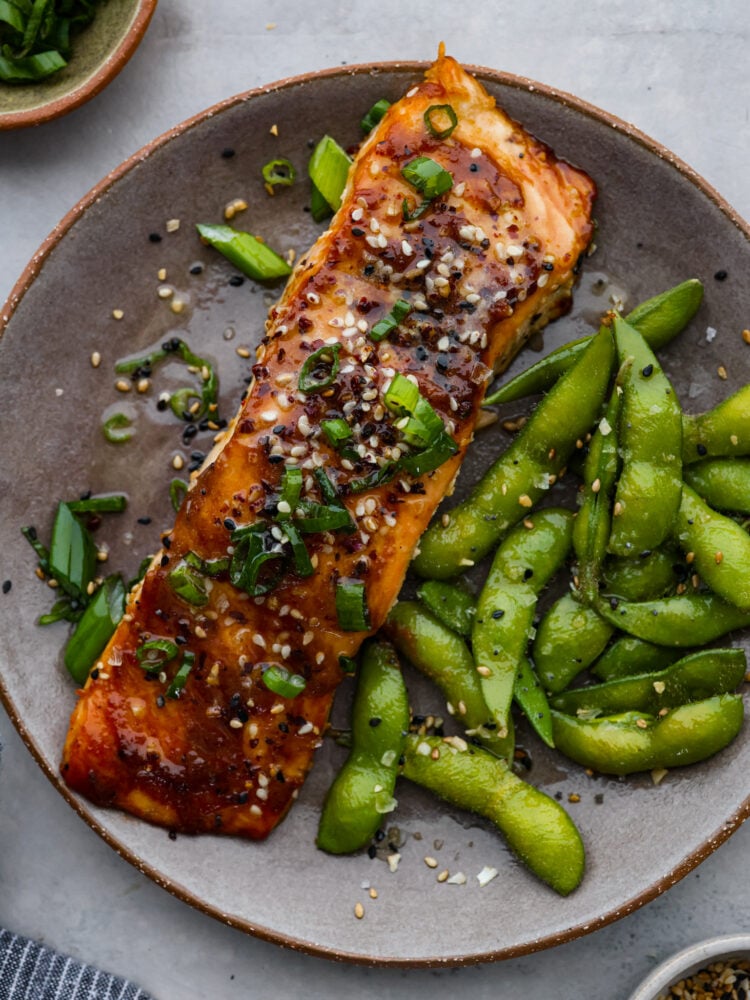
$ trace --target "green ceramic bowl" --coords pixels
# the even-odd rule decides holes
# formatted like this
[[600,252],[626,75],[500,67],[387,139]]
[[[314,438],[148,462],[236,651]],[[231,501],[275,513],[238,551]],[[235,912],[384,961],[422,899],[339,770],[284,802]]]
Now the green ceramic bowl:
[[30,84],[9,84],[0,82],[0,130],[38,125],[67,113],[95,96],[119,73],[140,43],[156,6],[157,0],[109,0],[98,12],[93,22],[75,39],[73,53],[67,66],[47,79]]

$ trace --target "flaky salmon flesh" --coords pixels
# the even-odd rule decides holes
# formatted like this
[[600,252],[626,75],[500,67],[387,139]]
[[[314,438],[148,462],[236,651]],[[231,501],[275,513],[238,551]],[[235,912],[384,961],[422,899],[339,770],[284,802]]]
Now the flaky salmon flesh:
[[[99,805],[113,806],[179,832],[213,832],[263,839],[296,799],[322,737],[343,664],[382,623],[398,594],[420,536],[452,483],[471,438],[491,372],[504,368],[531,333],[567,309],[577,266],[591,239],[594,183],[505,115],[476,79],[443,54],[418,84],[391,108],[359,149],[332,225],[300,260],[279,303],[271,308],[249,391],[225,438],[194,479],[162,550],[128,600],[125,616],[90,673],[72,715],[61,766],[67,785]],[[404,177],[402,168],[424,156],[450,174],[453,186],[432,198]],[[145,669],[157,639],[174,645],[159,669]],[[186,680],[179,694],[173,681],[179,670]],[[419,388],[409,403],[404,386]]]

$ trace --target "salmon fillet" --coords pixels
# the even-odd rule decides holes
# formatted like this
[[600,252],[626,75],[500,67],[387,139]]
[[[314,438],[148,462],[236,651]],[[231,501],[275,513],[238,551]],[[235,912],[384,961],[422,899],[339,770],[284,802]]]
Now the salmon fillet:
[[[437,62],[369,134],[351,168],[341,207],[328,229],[299,262],[280,301],[270,312],[249,392],[226,436],[193,481],[164,545],[139,586],[130,594],[124,618],[91,673],[73,711],[60,769],[68,785],[97,804],[116,807],[180,832],[217,832],[262,839],[276,826],[298,793],[320,741],[341,674],[340,656],[353,657],[366,636],[380,627],[401,586],[418,540],[453,480],[468,445],[491,372],[505,366],[532,331],[566,310],[578,262],[592,235],[593,182],[506,116],[478,82],[442,52]],[[409,444],[405,415],[392,412],[385,397],[398,375],[407,377],[439,417],[455,452],[430,471],[403,468],[404,456],[424,455],[424,445]],[[303,576],[284,527],[323,507],[349,511],[346,527],[298,534],[309,556],[311,575]],[[408,220],[422,199],[400,170],[422,155],[452,174],[453,186]],[[144,643],[169,639],[180,651],[160,672],[146,672],[137,653]],[[270,664],[280,665],[307,684],[294,698],[273,692],[263,678]],[[431,136],[423,115],[434,105],[451,105],[458,123],[448,138]],[[251,534],[263,551],[275,554],[251,583],[239,573]],[[338,622],[336,592],[363,599],[366,622]],[[286,470],[302,470],[302,489],[296,511],[280,500]],[[343,420],[351,433],[345,448],[335,448],[321,430],[324,420]],[[374,329],[401,299],[410,311],[389,334],[378,340]],[[193,664],[179,697],[164,696],[186,653]],[[177,585],[188,559],[199,565],[186,571],[199,589],[199,600]],[[447,127],[440,112],[431,112],[431,122]]]

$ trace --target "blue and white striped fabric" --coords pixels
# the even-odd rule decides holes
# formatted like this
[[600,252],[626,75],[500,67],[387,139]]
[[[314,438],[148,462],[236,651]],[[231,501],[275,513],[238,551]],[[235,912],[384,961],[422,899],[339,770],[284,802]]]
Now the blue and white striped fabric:
[[136,985],[57,953],[31,940],[0,928],[0,1000],[152,1000],[149,996]]

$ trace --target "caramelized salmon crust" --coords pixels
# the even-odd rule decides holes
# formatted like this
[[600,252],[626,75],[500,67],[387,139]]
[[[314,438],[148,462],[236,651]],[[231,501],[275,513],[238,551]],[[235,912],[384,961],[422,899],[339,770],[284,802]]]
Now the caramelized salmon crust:
[[[249,392],[226,437],[195,478],[162,549],[129,600],[125,616],[92,671],[73,711],[61,771],[69,786],[98,804],[116,807],[175,830],[194,833],[210,831],[262,839],[274,828],[298,794],[327,721],[333,694],[342,676],[339,657],[354,657],[362,641],[381,625],[400,588],[419,538],[455,476],[471,437],[490,374],[506,365],[531,332],[566,310],[577,264],[591,239],[594,183],[505,115],[476,79],[443,54],[421,82],[390,108],[354,159],[341,205],[329,228],[299,262],[281,300],[270,312]],[[429,450],[391,396],[400,376],[407,378],[442,421],[443,462],[430,470]],[[452,175],[452,188],[434,198],[410,221],[423,199],[401,170],[418,157],[428,157]],[[146,642],[172,640],[179,652],[158,671],[147,672],[137,654]],[[426,127],[425,112],[436,105],[451,105],[458,122],[451,135],[440,140]],[[307,682],[295,697],[262,677],[273,663]],[[182,664],[192,667],[179,697],[166,697],[166,687]],[[331,444],[322,423],[332,419],[349,434],[344,447]],[[332,510],[349,511],[345,527],[321,527]],[[337,613],[336,594],[352,601],[353,611]],[[444,130],[450,126],[433,110],[427,118]],[[294,497],[295,472],[301,470],[301,493]],[[394,315],[389,334],[378,323]]]

